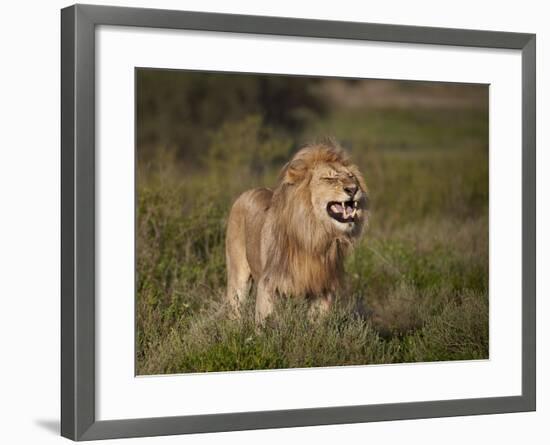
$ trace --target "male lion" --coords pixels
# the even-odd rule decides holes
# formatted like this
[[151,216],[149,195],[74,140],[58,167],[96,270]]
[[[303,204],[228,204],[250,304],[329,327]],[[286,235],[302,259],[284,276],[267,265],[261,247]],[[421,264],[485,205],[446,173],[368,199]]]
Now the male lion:
[[335,294],[342,283],[344,257],[361,234],[367,211],[366,187],[363,177],[340,147],[331,142],[310,145],[301,149],[282,169],[277,186],[273,190],[262,188],[249,190],[240,195],[233,205],[229,215],[226,240],[227,284],[227,297],[236,313],[248,292],[250,276],[257,284],[257,291],[255,312],[256,322],[260,325],[273,309],[274,299],[277,295],[300,296],[312,301],[314,307],[324,312],[330,308]]

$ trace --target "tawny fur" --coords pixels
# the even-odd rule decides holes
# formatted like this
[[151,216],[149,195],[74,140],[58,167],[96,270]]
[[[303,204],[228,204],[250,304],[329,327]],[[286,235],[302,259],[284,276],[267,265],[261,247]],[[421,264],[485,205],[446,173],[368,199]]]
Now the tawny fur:
[[[325,311],[329,308],[335,295],[342,286],[344,258],[362,233],[367,213],[366,187],[363,177],[344,152],[334,142],[307,146],[299,151],[282,169],[277,186],[272,190],[265,188],[252,189],[242,194],[234,203],[229,216],[226,241],[227,279],[228,277],[227,297],[237,315],[241,304],[249,291],[250,277],[257,283],[256,308],[256,319],[259,324],[272,312],[275,297],[282,296],[306,297],[312,301],[313,306]],[[347,199],[346,188],[357,186],[355,198],[358,202],[357,216],[352,224],[335,222],[326,212],[327,203]]]

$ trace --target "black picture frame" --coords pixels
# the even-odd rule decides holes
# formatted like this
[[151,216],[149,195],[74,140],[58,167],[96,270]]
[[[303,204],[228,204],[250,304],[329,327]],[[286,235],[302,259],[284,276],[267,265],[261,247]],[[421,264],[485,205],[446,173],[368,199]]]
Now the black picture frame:
[[[532,34],[301,19],[85,5],[75,5],[61,10],[61,325],[61,435],[74,440],[84,440],[302,426],[514,412],[533,411],[536,406],[536,305],[535,268],[536,264],[535,127],[536,99],[535,56],[536,36]],[[518,396],[387,404],[166,417],[97,421],[95,414],[95,250],[95,123],[95,28],[99,25],[111,25],[324,38],[511,49],[521,50],[522,76],[522,393]]]

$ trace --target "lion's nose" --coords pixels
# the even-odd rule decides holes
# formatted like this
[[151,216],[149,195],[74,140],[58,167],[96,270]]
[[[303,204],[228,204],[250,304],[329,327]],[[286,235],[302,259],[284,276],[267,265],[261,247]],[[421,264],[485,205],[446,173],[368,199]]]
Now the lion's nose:
[[344,190],[352,199],[356,193],[358,189],[357,185],[349,185],[344,187]]

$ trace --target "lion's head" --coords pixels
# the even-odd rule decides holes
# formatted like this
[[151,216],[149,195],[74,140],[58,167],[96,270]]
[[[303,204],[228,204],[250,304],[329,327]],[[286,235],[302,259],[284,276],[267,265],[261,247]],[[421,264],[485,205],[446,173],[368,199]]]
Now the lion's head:
[[297,232],[302,234],[304,238],[315,236],[317,245],[320,237],[328,241],[333,238],[353,240],[359,237],[367,219],[368,201],[365,181],[358,168],[351,161],[348,155],[336,143],[331,142],[306,146],[298,151],[282,170],[278,186],[274,193],[280,197],[279,203],[286,225],[294,225]]

